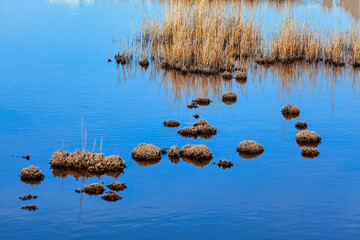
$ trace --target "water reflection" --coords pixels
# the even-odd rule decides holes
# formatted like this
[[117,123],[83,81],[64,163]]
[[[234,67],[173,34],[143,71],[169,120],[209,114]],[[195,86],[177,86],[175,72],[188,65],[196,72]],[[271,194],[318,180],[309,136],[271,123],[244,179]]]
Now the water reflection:
[[90,172],[83,169],[62,168],[51,168],[53,176],[55,177],[62,178],[66,178],[67,176],[71,176],[75,178],[77,180],[84,177],[89,178],[95,177],[99,178],[104,175],[109,176],[114,178],[118,178],[121,174],[125,174],[123,170],[119,171],[113,171],[102,173],[100,173]]
[[339,8],[344,9],[346,13],[347,13],[353,18],[356,20],[358,20],[360,16],[360,1],[354,0],[337,0],[339,1],[331,0],[323,0],[321,5],[322,5],[323,8],[330,11],[334,9],[335,8]]

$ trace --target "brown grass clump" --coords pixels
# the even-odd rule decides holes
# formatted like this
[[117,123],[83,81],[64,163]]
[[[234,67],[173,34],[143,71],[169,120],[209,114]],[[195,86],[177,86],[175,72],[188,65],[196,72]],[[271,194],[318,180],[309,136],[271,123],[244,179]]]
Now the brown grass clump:
[[30,200],[34,198],[34,199],[38,199],[36,198],[39,196],[35,195],[27,194],[29,195],[25,195],[18,198],[25,201],[26,200]]
[[259,57],[259,58],[255,60],[256,63],[260,65],[272,65],[276,63],[276,60],[268,55],[264,55],[266,56]]
[[147,68],[148,67],[150,63],[148,59],[145,57],[144,57],[139,61],[139,65],[144,68]]
[[161,20],[157,18],[152,21],[148,19],[144,21],[142,29],[142,44],[144,49],[148,49],[149,55],[154,56],[155,60],[164,68],[175,69],[182,72],[213,74],[234,69],[235,65],[234,59],[242,57],[246,58],[255,54],[259,47],[261,38],[259,25],[251,18],[245,17],[244,11],[240,4],[229,2],[219,2],[215,4],[211,1],[201,0],[203,1],[175,1],[165,6],[165,16]]
[[117,193],[110,191],[109,192],[104,194],[101,198],[106,201],[111,202],[115,202],[123,198],[119,196],[118,193]]
[[263,153],[264,149],[262,145],[255,141],[251,140],[245,140],[247,141],[243,141],[238,145],[237,150],[237,151],[241,157],[248,159],[256,158],[257,157]]
[[180,123],[178,121],[172,120],[167,121],[169,122],[164,121],[163,124],[165,127],[176,127],[180,126]]
[[122,191],[127,188],[126,184],[123,182],[114,182],[106,186],[111,190],[114,191]]
[[25,205],[27,206],[22,206],[21,209],[32,211],[34,211],[38,209],[39,208],[35,205]]
[[221,75],[224,80],[231,80],[233,78],[233,74],[227,71],[226,71],[221,74],[223,75]]
[[301,151],[301,155],[305,158],[313,158],[318,157],[318,156],[320,153],[317,148],[310,147],[304,146],[306,147],[303,147]]
[[235,80],[240,81],[246,81],[248,77],[247,73],[245,72],[238,72],[235,76]]
[[304,121],[297,121],[295,124],[296,129],[301,130],[303,130],[307,128],[307,123]]
[[143,144],[139,144],[137,148],[136,146],[131,153],[134,160],[159,161],[161,158],[161,150],[153,145],[152,144],[148,144],[142,143]]
[[194,100],[192,102],[201,106],[206,106],[210,104],[211,102],[210,98],[206,97],[199,97]]
[[89,172],[98,173],[104,173],[114,171],[119,171],[123,170],[126,166],[124,161],[122,161],[120,157],[115,155],[106,157],[102,154],[98,154],[93,152],[88,152],[82,153],[77,150],[73,153],[68,152],[59,150],[55,152],[50,160],[50,165],[51,163],[52,168],[60,168],[79,169],[83,169]]
[[219,167],[222,167],[223,169],[230,168],[233,166],[232,160],[231,162],[230,160],[228,161],[224,159],[225,160],[219,160],[218,163],[215,164]]
[[27,160],[30,160],[30,155],[28,154],[24,156],[21,157]]
[[30,167],[22,169],[20,173],[21,177],[21,181],[32,185],[35,184],[39,184],[45,177],[44,175],[38,167],[30,166]]
[[300,114],[300,110],[297,106],[290,104],[286,104],[282,109],[281,111],[284,118],[288,120],[298,117]]
[[222,96],[222,99],[223,101],[236,102],[237,98],[237,95],[234,93],[230,91],[225,92]]
[[193,115],[194,118],[197,119],[200,117],[198,114]]
[[208,139],[217,134],[217,129],[206,121],[207,120],[201,120],[197,122],[193,124],[194,125],[190,127],[186,127],[179,130],[178,133],[179,134],[184,137],[192,137],[196,138],[198,137],[206,139]]
[[180,158],[180,151],[178,146],[172,146],[168,151],[168,155],[170,159],[176,159]]
[[105,190],[105,188],[104,188],[102,183],[93,183],[85,187],[84,188],[84,192],[90,195],[98,195],[102,194]]
[[296,141],[299,146],[318,146],[321,142],[321,137],[316,132],[307,130],[302,130],[304,131],[300,131],[296,136]]
[[129,58],[124,54],[126,53],[122,53],[122,55],[120,55],[120,52],[117,52],[115,55],[115,59],[118,65],[119,64],[121,63],[123,65],[127,64],[129,62]]
[[190,103],[192,104],[187,105],[187,108],[193,109],[191,108],[198,108],[197,104],[194,102]]
[[351,35],[350,36],[349,45],[351,46],[350,50],[349,55],[350,64],[354,67],[360,67],[360,35],[358,31],[352,31]]
[[189,144],[184,146],[183,147],[180,151],[180,154],[183,159],[202,160],[211,160],[212,158],[212,154],[210,150],[204,144],[198,145],[193,145]]

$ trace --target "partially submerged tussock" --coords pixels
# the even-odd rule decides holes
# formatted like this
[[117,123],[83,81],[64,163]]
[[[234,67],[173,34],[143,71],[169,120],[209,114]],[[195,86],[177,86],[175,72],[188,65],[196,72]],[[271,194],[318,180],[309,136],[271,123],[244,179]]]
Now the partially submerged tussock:
[[218,163],[215,164],[219,167],[222,167],[223,169],[230,168],[233,166],[232,160],[231,162],[230,160],[228,161],[224,159],[225,160],[219,160]]
[[206,106],[210,104],[211,102],[210,98],[206,97],[199,97],[194,100],[192,102],[198,105],[202,106]]
[[44,175],[38,167],[30,166],[30,167],[22,169],[20,173],[21,179],[24,183],[31,184],[31,185],[38,184],[43,180],[44,180],[45,176]]
[[83,153],[77,150],[73,153],[68,152],[59,150],[55,152],[50,160],[51,167],[54,168],[80,169],[83,169],[89,172],[98,173],[104,173],[114,171],[119,171],[123,170],[126,166],[125,165],[125,161],[122,161],[120,157],[115,155],[106,157],[102,154],[91,152],[85,152]]
[[243,141],[238,145],[237,150],[237,151],[241,157],[248,159],[256,158],[257,157],[263,153],[264,149],[262,145],[255,141],[251,140],[245,140],[247,141]]
[[288,120],[298,117],[300,114],[300,110],[297,106],[290,104],[286,104],[281,110],[283,117]]
[[25,201],[26,200],[37,199],[38,196],[36,195],[29,194],[27,195],[21,196],[18,198]]
[[144,68],[147,68],[148,67],[150,63],[148,59],[145,57],[144,57],[139,61],[139,65]]
[[163,124],[165,127],[176,127],[180,126],[180,123],[177,121],[173,120],[169,120],[170,121],[165,122],[167,121],[164,121]]
[[84,192],[90,195],[98,195],[102,194],[105,190],[105,188],[104,188],[102,183],[93,183],[85,187],[84,188]]
[[183,128],[178,131],[179,134],[184,137],[192,137],[196,138],[198,137],[206,139],[208,139],[217,134],[217,129],[206,121],[207,120],[201,120],[193,124],[193,126]]
[[199,145],[195,145],[189,144],[184,146],[183,146],[181,150],[180,149],[180,154],[183,160],[186,161],[183,159],[202,160],[211,160],[212,158],[212,153],[209,148],[208,148],[203,144]]
[[159,161],[161,158],[161,150],[157,147],[151,144],[141,143],[143,144],[139,144],[137,148],[136,146],[131,153],[134,160],[156,161]]
[[276,60],[270,56],[269,55],[266,55],[262,56],[255,60],[256,63],[260,65],[272,65],[276,63]]
[[27,206],[22,206],[21,209],[32,211],[34,211],[38,209],[39,208],[35,205],[25,205]]
[[125,55],[125,52],[123,52],[120,56],[120,52],[118,52],[114,55],[116,56],[114,57],[118,65],[119,64],[124,65],[128,63],[129,63],[130,59],[129,57]]
[[245,72],[238,72],[235,76],[235,80],[240,81],[246,81],[248,77],[247,73]]
[[122,191],[127,188],[126,184],[123,182],[114,182],[106,186],[111,190],[114,191]]
[[306,146],[304,147],[303,147],[301,151],[301,155],[305,158],[313,158],[318,157],[318,156],[320,153],[317,148],[315,148]]
[[318,133],[314,132],[316,131],[302,130],[304,131],[300,131],[296,136],[296,141],[299,146],[318,146],[321,142],[321,138]]
[[173,147],[169,148],[168,153],[168,157],[171,159],[179,159],[180,157],[180,150],[178,146],[171,146]]
[[232,103],[236,102],[237,98],[237,96],[234,92],[229,91],[225,92],[222,96],[222,101],[225,102],[223,101],[228,102],[232,102]]
[[296,129],[301,130],[303,130],[307,128],[307,123],[304,121],[297,121],[295,124]]
[[110,191],[109,192],[104,194],[101,198],[106,201],[111,202],[115,202],[123,198],[119,196],[118,193]]
[[221,76],[222,76],[222,79],[227,80],[231,80],[233,78],[233,74],[227,71],[223,72]]

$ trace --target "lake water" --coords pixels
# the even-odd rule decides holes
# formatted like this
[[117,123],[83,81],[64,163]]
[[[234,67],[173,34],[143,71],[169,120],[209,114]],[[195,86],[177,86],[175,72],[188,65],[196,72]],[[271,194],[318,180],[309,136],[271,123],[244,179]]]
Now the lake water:
[[[164,4],[156,1],[33,0],[3,0],[0,4],[0,239],[91,239],[96,238],[123,239],[360,239],[360,87],[358,70],[301,64],[297,67],[276,66],[266,69],[261,67],[248,69],[249,77],[247,83],[225,82],[216,76],[211,78],[183,76],[173,72],[163,72],[151,67],[145,71],[136,66],[123,68],[107,61],[117,52],[116,39],[121,39],[139,24],[144,12],[152,14]],[[126,183],[127,189],[120,193],[123,199],[114,203],[105,202],[101,197],[75,193],[75,189],[82,186],[82,180],[69,176],[63,178],[53,177],[49,162],[53,152],[62,148],[71,151],[81,147],[81,115],[87,132],[87,149],[92,150],[96,138],[96,152],[103,137],[102,152],[106,155],[118,154],[126,163],[125,173],[116,179],[108,176],[84,179],[85,185],[100,181],[106,184],[119,180]],[[206,144],[214,154],[213,162],[222,159],[233,160],[234,167],[224,170],[211,163],[201,168],[187,162],[171,163],[166,154],[158,164],[143,168],[131,159],[131,150],[142,142],[154,144],[159,147],[182,146],[189,143]],[[301,1],[290,6],[263,4],[254,7],[274,26],[278,15],[290,12],[309,14],[331,28],[333,22],[338,22],[344,28],[358,17],[341,4],[325,8],[321,1]],[[195,122],[195,112],[218,129],[218,134],[210,139],[186,139],[177,134],[178,129],[163,128],[163,120],[175,119],[187,126]],[[318,132],[322,138],[319,158],[303,159],[295,140],[296,130],[294,126],[296,120],[306,120],[310,129]],[[256,140],[264,146],[264,154],[251,160],[242,159],[235,150],[242,140]],[[31,165],[37,166],[45,173],[45,179],[41,184],[33,186],[20,182],[20,170]],[[297,119],[285,120],[281,114],[281,109],[287,102],[300,106],[301,114]],[[191,110],[185,106],[198,96],[209,96],[213,101],[209,106]],[[222,92],[233,90],[238,96],[237,103],[229,106],[221,102]],[[18,197],[30,193],[38,195],[37,200],[21,201]],[[33,212],[22,210],[21,205],[35,204],[40,208]],[[30,162],[17,156],[31,154]]]

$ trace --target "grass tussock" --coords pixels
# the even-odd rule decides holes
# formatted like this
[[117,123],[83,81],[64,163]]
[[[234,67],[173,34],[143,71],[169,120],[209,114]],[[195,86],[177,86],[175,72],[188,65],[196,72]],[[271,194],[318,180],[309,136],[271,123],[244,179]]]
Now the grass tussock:
[[32,211],[34,211],[38,209],[39,208],[35,205],[25,205],[27,206],[22,206],[21,209]]
[[295,105],[290,104],[286,104],[281,110],[281,112],[284,118],[288,120],[298,117],[300,114],[300,109]]
[[30,166],[30,167],[22,169],[20,173],[21,179],[23,182],[28,184],[35,185],[40,183],[44,180],[45,176],[39,168],[34,166]]
[[314,131],[306,130],[302,130],[304,131],[300,131],[296,136],[296,141],[298,145],[302,147],[304,146],[317,147],[321,142],[321,138],[319,134]]
[[169,148],[168,153],[168,157],[171,159],[179,159],[180,157],[180,150],[178,146],[171,146],[173,147]]
[[169,127],[171,128],[180,126],[180,122],[174,120],[170,120],[166,122],[165,120],[163,123],[164,127]]
[[52,168],[72,169],[83,170],[87,171],[91,173],[103,173],[115,171],[122,171],[125,167],[125,161],[122,161],[120,157],[114,155],[106,157],[102,154],[91,152],[81,152],[77,149],[74,153],[70,153],[66,151],[59,150],[53,153],[52,157],[50,160],[50,164]]
[[84,188],[84,192],[90,195],[98,195],[102,194],[105,190],[105,188],[104,188],[102,183],[93,183],[85,187]]
[[255,141],[251,140],[245,140],[247,141],[243,141],[238,145],[237,150],[237,151],[241,157],[248,159],[256,158],[264,152],[264,149],[262,145]]
[[296,129],[299,130],[305,130],[307,127],[307,123],[304,121],[297,121],[295,124]]
[[225,160],[219,160],[218,163],[215,164],[219,167],[222,167],[223,169],[230,168],[233,166],[232,160],[231,162],[230,160],[228,161],[224,159]]
[[110,191],[106,193],[101,197],[101,198],[106,201],[111,202],[115,202],[121,199],[122,199],[122,197],[118,195],[118,193]]
[[211,102],[210,98],[208,97],[199,97],[191,101],[194,103],[201,106],[206,106],[210,104]]
[[301,155],[305,158],[313,158],[318,157],[318,156],[320,153],[317,148],[310,147],[304,146],[306,147],[303,147],[301,151]]
[[206,139],[209,139],[217,133],[217,129],[206,121],[207,120],[199,120],[199,121],[193,124],[193,126],[183,128],[178,131],[178,135],[179,134],[184,137],[194,137],[195,139],[198,137]]
[[137,148],[136,146],[131,153],[133,158],[139,160],[160,160],[161,158],[161,150],[157,147],[151,144],[147,144],[143,143],[141,144],[139,144]]
[[39,197],[36,195],[29,194],[27,195],[21,196],[18,198],[25,201],[26,200],[36,199]]
[[209,148],[204,145],[205,144],[197,145],[193,145],[190,144],[183,146],[181,150],[180,149],[180,154],[183,159],[203,160],[211,160],[213,155]]
[[122,191],[127,188],[126,184],[123,182],[114,182],[112,183],[107,185],[108,188],[113,191]]

